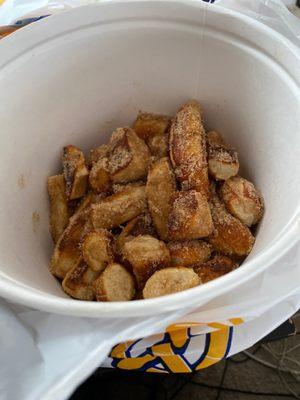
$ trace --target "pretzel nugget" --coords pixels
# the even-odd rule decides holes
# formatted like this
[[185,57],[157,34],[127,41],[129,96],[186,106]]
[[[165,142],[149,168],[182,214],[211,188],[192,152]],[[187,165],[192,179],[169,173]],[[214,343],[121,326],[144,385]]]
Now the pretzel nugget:
[[163,115],[156,114],[144,112],[140,111],[134,124],[133,128],[137,135],[142,139],[146,141],[151,137],[162,134],[165,134],[170,126],[171,118],[167,116]]
[[97,194],[92,191],[89,191],[80,201],[76,209],[76,213],[78,213],[82,211],[88,209],[91,204],[95,204],[98,203],[106,197],[107,197],[107,193],[101,192],[103,193]]
[[167,158],[161,158],[152,164],[149,170],[147,180],[146,191],[149,209],[153,220],[153,223],[159,235],[162,240],[168,240],[168,219],[171,208],[171,199],[176,189],[176,184],[174,175]]
[[188,267],[198,263],[202,263],[207,261],[211,255],[211,246],[207,243],[203,241],[199,240],[188,240],[190,241],[174,242],[168,242],[167,246],[170,252],[171,260],[171,264],[174,266],[179,266]]
[[90,150],[89,159],[89,163],[91,166],[99,161],[99,159],[103,158],[103,156],[106,156],[109,152],[109,146],[105,144],[104,144]]
[[93,154],[92,152],[91,158],[97,161],[92,162],[92,167],[90,171],[89,180],[90,185],[94,192],[99,193],[108,191],[110,187],[111,179],[110,181],[109,169],[108,164],[109,166],[109,157],[108,159],[109,152],[109,148],[106,144],[97,148]]
[[111,178],[114,183],[124,182],[128,182],[140,179],[146,176],[150,159],[150,153],[149,149],[143,140],[139,138],[131,128],[125,127],[127,128],[119,128],[112,134],[110,142],[110,153],[108,165]]
[[85,194],[87,187],[89,171],[88,170],[85,163],[85,159],[82,151],[73,145],[68,146],[64,147],[62,160],[63,172],[66,184],[66,194],[68,199],[71,200],[76,199],[81,197]]
[[149,235],[140,235],[125,243],[123,247],[123,258],[132,265],[134,275],[135,275],[139,288],[143,287],[146,281],[156,270],[170,265],[170,256],[169,251],[164,242],[161,241]]
[[171,118],[167,116],[143,112],[139,112],[133,128],[137,135],[145,141],[150,149],[152,156],[159,158],[167,156],[168,150],[167,136],[167,132],[170,126]]
[[121,252],[125,243],[130,240],[137,236],[142,235],[148,235],[155,236],[156,234],[154,228],[152,224],[151,216],[147,213],[140,215],[127,223],[120,234],[117,241],[119,251]]
[[252,183],[245,179],[239,176],[235,176],[224,182],[220,191],[222,199],[223,200],[228,211],[242,222],[249,227],[259,222],[262,217],[264,209],[263,199]]
[[193,269],[181,267],[171,267],[155,272],[147,281],[145,286],[143,290],[143,297],[146,299],[153,298],[170,294],[182,291],[196,286],[200,284],[201,282],[198,275],[193,271]]
[[194,190],[190,190],[188,191],[180,191],[176,192],[171,201],[172,205],[168,220],[169,236],[171,240],[186,240],[202,238],[211,234],[213,229],[212,219],[210,209],[206,197],[202,194]]
[[168,136],[165,134],[159,134],[161,135],[156,135],[152,137],[151,137],[147,140],[147,144],[154,159],[157,159],[168,156]]
[[66,227],[68,225],[70,216],[70,211],[68,205],[68,201],[66,195],[66,190],[65,181],[62,174],[60,175],[55,175],[48,178],[47,185],[50,202],[50,232],[52,236],[53,241],[56,243]]
[[115,244],[114,237],[108,230],[102,229],[97,231],[93,231],[87,234],[83,239],[81,247],[83,258],[87,265],[94,271],[101,271],[105,268],[107,264],[113,262],[115,255]]
[[118,193],[133,187],[145,186],[145,182],[143,180],[139,180],[137,181],[125,183],[115,183],[112,185],[112,189],[113,193]]
[[143,213],[147,210],[147,202],[145,190],[145,186],[141,186],[137,187],[133,187],[116,194],[107,197],[99,203],[91,205],[91,218],[94,229],[110,229],[118,226],[130,220]]
[[248,227],[244,225],[241,221],[230,214],[226,209],[224,204],[220,200],[218,196],[214,193],[212,193],[211,200],[211,209],[214,226],[214,231],[208,240],[215,250],[221,253],[229,255],[245,256],[249,254],[253,246],[255,240]]
[[236,263],[228,257],[220,255],[217,255],[212,259],[202,264],[200,264],[194,267],[194,271],[198,274],[203,284],[226,274],[237,268],[238,264]]
[[96,295],[96,301],[128,301],[133,299],[135,294],[135,286],[134,279],[130,273],[121,264],[113,263],[108,265],[104,271],[100,276],[94,283],[94,288]]
[[199,103],[192,101],[183,105],[176,115],[172,123],[169,137],[170,157],[175,173],[177,179],[181,184],[184,190],[194,189],[206,196],[208,195],[208,188],[209,186],[208,177],[206,143],[205,131],[202,123],[201,110]]
[[238,155],[236,151],[226,145],[222,137],[217,131],[212,131],[207,133],[208,149],[208,169],[211,176],[217,180],[226,180],[233,176],[237,174],[239,170],[239,166]]
[[62,283],[63,290],[69,295],[74,298],[82,300],[93,300],[95,297],[94,289],[92,284],[96,279],[99,276],[100,272],[96,272],[92,270],[81,260],[78,265],[74,266],[71,270],[68,271]]
[[84,234],[86,234],[91,228],[89,218],[89,210],[87,210],[82,212],[74,214],[70,219],[69,224],[60,237],[56,244],[50,263],[49,269],[52,274],[59,278],[64,278],[67,272],[71,269],[78,264],[79,260],[81,257],[81,252],[79,246],[79,244]]

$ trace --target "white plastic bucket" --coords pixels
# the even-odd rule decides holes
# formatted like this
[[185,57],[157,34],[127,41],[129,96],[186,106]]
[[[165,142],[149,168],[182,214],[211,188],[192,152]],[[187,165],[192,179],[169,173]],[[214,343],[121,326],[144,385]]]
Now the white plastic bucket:
[[[0,112],[1,129],[0,144],[0,184],[0,294],[10,300],[42,310],[78,316],[145,316],[189,306],[200,305],[220,294],[228,291],[268,268],[294,245],[300,234],[299,204],[300,194],[300,59],[299,50],[279,34],[246,16],[198,1],[104,1],[97,5],[80,8],[33,24],[2,40],[0,44]],[[60,153],[63,146],[72,143],[86,150],[105,142],[114,128],[132,123],[139,109],[170,114],[174,113],[179,105],[190,98],[197,98],[204,105],[206,126],[220,130],[239,151],[244,173],[253,180],[263,193],[266,205],[266,212],[259,229],[255,246],[250,256],[238,270],[209,283],[184,292],[160,298],[122,303],[101,303],[72,300],[64,294],[59,283],[49,274],[48,265],[52,249],[48,228],[48,202],[46,188],[46,177],[60,170]]]

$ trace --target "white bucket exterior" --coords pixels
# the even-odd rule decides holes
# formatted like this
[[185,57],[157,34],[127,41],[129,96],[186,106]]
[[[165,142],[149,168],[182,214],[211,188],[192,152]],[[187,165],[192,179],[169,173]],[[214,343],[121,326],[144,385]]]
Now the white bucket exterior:
[[[0,47],[0,179],[1,183],[0,206],[0,295],[10,300],[42,310],[64,314],[89,317],[110,316],[126,317],[151,315],[190,306],[199,306],[212,298],[228,291],[269,267],[294,245],[300,236],[300,57],[299,50],[279,34],[246,16],[197,1],[104,1],[97,5],[81,8],[37,22],[2,40]],[[59,284],[49,273],[48,266],[52,248],[48,227],[48,201],[46,189],[46,176],[59,172],[62,146],[72,143],[86,150],[105,142],[114,128],[132,123],[139,109],[169,114],[174,114],[180,103],[195,97],[204,105],[206,126],[220,130],[239,151],[243,174],[253,180],[265,196],[266,212],[259,229],[255,246],[250,256],[238,270],[207,284],[176,294],[155,299],[120,303],[99,303],[74,300],[65,295]]]

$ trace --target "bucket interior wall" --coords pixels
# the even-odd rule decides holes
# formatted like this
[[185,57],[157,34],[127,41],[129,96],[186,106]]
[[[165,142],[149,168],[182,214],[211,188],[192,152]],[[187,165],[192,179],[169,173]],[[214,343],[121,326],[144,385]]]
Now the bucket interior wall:
[[0,268],[3,275],[31,288],[55,296],[64,297],[60,284],[48,273],[48,265],[52,250],[48,224],[48,199],[46,189],[47,176],[61,172],[60,156],[63,145],[73,144],[86,150],[105,142],[116,127],[132,124],[139,109],[173,115],[183,102],[195,97],[203,104],[206,128],[219,130],[239,152],[243,175],[254,181],[263,194],[266,206],[266,213],[258,231],[255,247],[250,257],[254,258],[278,236],[295,212],[300,196],[300,185],[295,184],[300,154],[299,131],[299,106],[293,81],[275,60],[261,53],[248,43],[222,31],[220,21],[212,15],[210,19],[211,28],[204,30],[195,25],[161,21],[136,21],[94,26],[54,40],[24,55],[7,67],[0,76],[0,118],[1,124],[0,149],[1,153],[0,166],[1,193],[0,198]]

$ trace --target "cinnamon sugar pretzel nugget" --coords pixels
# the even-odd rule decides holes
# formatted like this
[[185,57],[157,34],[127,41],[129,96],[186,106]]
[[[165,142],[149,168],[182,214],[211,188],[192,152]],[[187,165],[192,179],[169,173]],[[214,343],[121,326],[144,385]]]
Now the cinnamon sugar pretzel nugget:
[[63,278],[62,286],[65,292],[74,298],[82,300],[92,300],[95,298],[95,294],[93,286],[93,282],[96,280],[100,273],[94,271],[85,264],[83,260],[80,260],[78,264],[68,271],[64,279]]
[[183,190],[194,189],[208,197],[209,190],[206,145],[206,141],[205,132],[202,121],[202,111],[200,105],[196,101],[192,101],[185,104],[180,108],[172,122],[169,139],[170,153],[170,157],[175,173],[177,179],[181,184]]
[[190,190],[188,191],[179,191],[174,194],[171,201],[172,205],[168,220],[168,224],[169,236],[171,240],[186,240],[203,238],[211,234],[213,229],[213,226],[210,208],[206,198],[203,194],[198,192],[195,190]]
[[128,301],[133,299],[135,294],[135,284],[133,276],[128,272],[124,266],[118,263],[110,263],[106,268],[97,280],[93,284],[94,289],[96,296],[96,301]]
[[171,118],[167,116],[163,115],[154,114],[140,111],[135,122],[133,128],[139,137],[143,139],[147,144],[150,149],[151,153],[155,158],[159,158],[167,156],[168,152],[168,132],[171,122]]
[[113,235],[108,231],[104,229],[98,229],[100,230],[90,232],[83,238],[81,246],[82,255],[84,260],[89,267],[94,271],[102,271],[107,265],[109,263],[113,261],[115,257],[115,240]]
[[161,239],[168,240],[169,235],[168,228],[168,220],[171,207],[171,199],[176,190],[176,184],[174,174],[170,166],[168,159],[165,157],[154,162],[149,169],[146,188],[149,209],[152,217],[153,223]]
[[214,131],[210,131],[207,135],[208,149],[208,169],[211,176],[217,180],[226,180],[233,176],[237,174],[239,170],[239,166],[238,155],[236,151],[228,146],[225,142],[222,137],[218,132]]
[[165,243],[149,235],[140,235],[125,243],[123,247],[123,258],[131,264],[139,288],[143,288],[146,281],[156,270],[169,266],[170,262],[170,256],[169,251]]
[[109,152],[109,147],[107,144],[103,144],[99,146],[90,150],[89,157],[89,163],[91,166],[99,161],[102,157],[107,155]]
[[134,187],[144,186],[145,185],[145,181],[141,180],[139,180],[135,181],[126,183],[114,183],[112,186],[112,190],[115,194],[131,188]]
[[107,197],[100,202],[91,206],[91,217],[93,225],[95,229],[110,229],[118,226],[130,220],[143,213],[147,210],[147,200],[145,190],[145,186],[141,186],[137,187],[133,187]]
[[264,209],[264,205],[262,197],[251,182],[239,176],[235,176],[225,181],[221,188],[220,192],[223,200],[228,211],[242,222],[249,227],[259,222],[262,217]]
[[220,255],[216,255],[214,258],[204,263],[194,266],[194,270],[198,275],[203,283],[210,281],[226,274],[237,268],[239,265],[228,257]]
[[67,272],[72,268],[77,265],[81,255],[79,244],[82,238],[87,232],[91,230],[90,217],[90,211],[88,208],[87,210],[74,214],[70,219],[68,226],[60,237],[55,246],[53,255],[52,256],[49,267],[52,274],[59,278],[64,278]]
[[170,252],[172,266],[193,266],[194,264],[206,262],[210,258],[212,250],[209,244],[202,240],[189,240],[185,241],[169,242],[167,246]]
[[191,268],[177,267],[171,267],[155,272],[148,280],[143,290],[143,297],[146,299],[157,297],[182,291],[199,285],[201,281],[198,275]]
[[109,191],[111,183],[109,172],[109,148],[107,145],[103,145],[94,150],[94,151],[91,155],[92,165],[89,176],[89,182],[91,187],[95,193],[99,193]]
[[47,185],[50,202],[50,232],[52,236],[54,243],[56,243],[66,227],[69,223],[69,219],[71,215],[68,204],[68,200],[66,194],[66,187],[64,178],[62,174],[56,175],[48,177]]
[[128,127],[123,128],[119,128],[113,132],[109,144],[110,148],[110,152],[108,164],[108,167],[111,178],[114,183],[128,182],[140,179],[146,176],[150,159],[150,152],[148,147],[143,140],[138,137],[134,130]]
[[249,254],[253,246],[255,240],[251,232],[247,226],[243,224],[240,220],[233,216],[227,211],[225,205],[220,200],[214,189],[212,189],[211,202],[211,209],[214,226],[214,229],[212,234],[208,240],[215,250],[223,254],[240,256],[241,257]]
[[80,201],[79,204],[78,204],[75,212],[77,213],[87,209],[91,204],[99,203],[102,200],[106,197],[107,197],[108,194],[104,192],[97,194],[90,190]]
[[131,240],[135,237],[141,235],[150,235],[155,237],[156,233],[154,228],[152,224],[152,220],[149,213],[144,213],[146,214],[142,214],[128,222],[123,229],[117,240],[118,251],[122,252],[123,247],[126,242]]
[[69,200],[77,199],[81,197],[85,194],[87,188],[89,172],[86,166],[85,159],[84,155],[82,151],[73,145],[69,145],[65,147],[64,146],[62,160],[63,172],[66,184],[66,195]]

